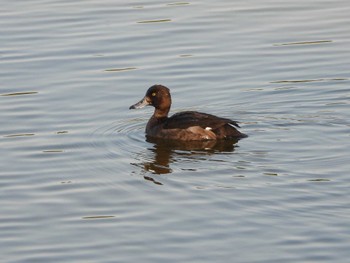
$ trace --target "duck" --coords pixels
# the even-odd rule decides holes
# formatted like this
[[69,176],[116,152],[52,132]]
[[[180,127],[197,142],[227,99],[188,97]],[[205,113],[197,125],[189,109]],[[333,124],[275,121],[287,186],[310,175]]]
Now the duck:
[[153,106],[155,109],[153,114],[147,123],[145,131],[147,138],[163,139],[168,140],[191,141],[222,140],[238,139],[246,137],[248,136],[240,131],[236,128],[240,128],[238,122],[227,118],[218,117],[214,115],[195,111],[185,111],[176,113],[170,117],[168,117],[172,102],[169,88],[159,84],[157,84],[150,87],[143,98],[138,102],[130,106],[129,109],[139,109],[148,106]]

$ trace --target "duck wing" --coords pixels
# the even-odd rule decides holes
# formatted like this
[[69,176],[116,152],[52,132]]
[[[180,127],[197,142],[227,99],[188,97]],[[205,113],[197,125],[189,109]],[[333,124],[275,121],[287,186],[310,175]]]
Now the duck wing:
[[175,114],[169,118],[167,118],[163,125],[163,129],[186,129],[190,127],[197,126],[204,128],[204,129],[208,127],[214,130],[226,124],[229,124],[233,126],[240,127],[237,122],[230,119],[218,117],[213,115],[194,111],[187,111],[185,112],[180,112]]

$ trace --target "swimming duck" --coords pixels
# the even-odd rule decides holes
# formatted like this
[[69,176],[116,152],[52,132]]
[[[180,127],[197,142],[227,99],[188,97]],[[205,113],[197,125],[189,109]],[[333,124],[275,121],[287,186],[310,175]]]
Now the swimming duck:
[[235,129],[240,127],[237,122],[230,119],[218,117],[213,115],[194,111],[190,111],[180,112],[168,117],[168,115],[171,105],[171,99],[170,90],[166,87],[162,85],[152,85],[147,91],[143,99],[129,108],[130,109],[138,109],[148,105],[155,107],[155,110],[146,127],[146,136],[152,138],[167,139],[187,141],[219,140],[224,139],[233,139],[242,138],[248,136]]

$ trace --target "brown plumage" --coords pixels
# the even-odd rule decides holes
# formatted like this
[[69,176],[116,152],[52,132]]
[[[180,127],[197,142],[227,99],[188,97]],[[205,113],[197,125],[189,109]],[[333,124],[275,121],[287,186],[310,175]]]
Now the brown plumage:
[[154,85],[148,89],[144,98],[139,102],[131,106],[130,109],[141,108],[148,105],[156,107],[154,113],[148,122],[146,128],[146,134],[148,137],[179,140],[189,141],[206,140],[215,140],[239,138],[247,137],[248,136],[235,129],[240,127],[237,122],[230,119],[218,117],[213,115],[194,111],[179,112],[170,117],[168,115],[171,105],[171,99],[170,90],[164,86],[160,85]]

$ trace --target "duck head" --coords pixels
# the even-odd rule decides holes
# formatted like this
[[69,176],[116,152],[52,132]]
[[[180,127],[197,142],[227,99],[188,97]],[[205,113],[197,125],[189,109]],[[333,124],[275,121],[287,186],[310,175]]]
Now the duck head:
[[130,106],[129,109],[137,109],[142,108],[146,106],[151,106],[155,107],[155,112],[154,114],[156,118],[166,117],[170,109],[171,103],[171,99],[170,90],[166,87],[162,85],[154,85],[148,89],[143,99],[142,99],[137,103],[133,105]]

